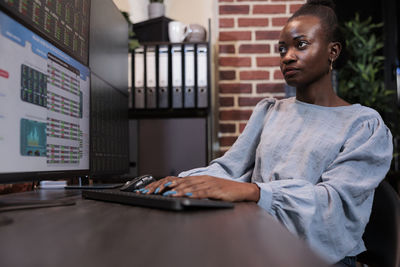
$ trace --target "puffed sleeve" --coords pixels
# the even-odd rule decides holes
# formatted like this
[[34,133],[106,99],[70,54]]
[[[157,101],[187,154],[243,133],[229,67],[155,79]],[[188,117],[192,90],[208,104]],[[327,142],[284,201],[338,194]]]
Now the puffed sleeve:
[[209,166],[190,170],[180,173],[179,177],[191,176],[208,175],[228,179],[235,179],[236,181],[249,182],[252,174],[255,160],[256,149],[259,143],[261,133],[263,128],[264,120],[269,109],[275,102],[275,99],[265,98],[258,103],[254,109],[250,118],[246,125],[246,127],[231,148],[221,157],[210,162]]
[[337,157],[323,172],[319,183],[313,184],[305,180],[299,179],[278,180],[265,183],[256,183],[260,188],[260,199],[258,204],[270,213],[286,226],[289,230],[306,239],[307,243],[324,257],[334,263],[347,256],[353,256],[363,251],[365,248],[361,238],[370,215],[373,200],[374,190],[383,179],[389,169],[392,157],[393,150],[391,133],[380,118],[371,118],[358,124],[348,133],[346,141]]

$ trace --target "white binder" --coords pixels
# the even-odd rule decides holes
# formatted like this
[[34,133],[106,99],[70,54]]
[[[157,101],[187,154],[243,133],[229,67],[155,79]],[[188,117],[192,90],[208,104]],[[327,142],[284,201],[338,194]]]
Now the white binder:
[[133,91],[134,95],[134,108],[139,109],[145,108],[144,83],[144,47],[140,47],[134,50],[134,87]]
[[168,108],[169,106],[169,92],[168,88],[169,84],[168,75],[169,71],[168,64],[168,46],[166,45],[161,45],[163,46],[159,46],[158,55],[159,64],[158,75],[158,97],[159,101],[158,106],[160,108]]
[[147,46],[146,48],[146,52],[145,56],[146,60],[146,98],[145,96],[146,102],[146,108],[150,108],[149,109],[158,107],[157,106],[156,99],[156,56],[155,51],[156,53],[156,47],[154,46]]
[[199,44],[197,47],[197,52],[196,50],[197,56],[197,107],[200,108],[204,108],[208,107],[208,75],[207,77],[208,70],[208,66],[207,62],[208,56],[208,48],[206,44]]
[[171,47],[172,65],[172,107],[175,108],[181,108],[183,107],[182,86],[182,50],[181,45],[174,45]]
[[195,65],[194,49],[194,45],[192,44],[186,44],[184,47],[184,60],[185,76],[184,103],[184,107],[187,108],[194,108],[195,106],[195,70],[194,63]]
[[[133,102],[133,91],[134,85],[133,87],[132,81],[133,75],[129,75],[128,78],[128,108],[131,109],[134,107]],[[132,66],[132,61],[133,55],[130,53],[128,56],[128,73],[131,74],[133,73]]]

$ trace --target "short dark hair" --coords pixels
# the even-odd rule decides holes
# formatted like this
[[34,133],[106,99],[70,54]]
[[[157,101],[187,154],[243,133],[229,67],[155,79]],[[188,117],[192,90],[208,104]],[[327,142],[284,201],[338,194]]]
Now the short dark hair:
[[[332,0],[307,0],[307,2],[298,9],[288,20],[288,23],[295,18],[301,16],[311,15],[319,18],[320,20],[328,42],[340,42],[342,47],[342,53],[345,49],[345,42],[338,21],[335,11],[335,5]],[[343,60],[343,56],[339,58]]]

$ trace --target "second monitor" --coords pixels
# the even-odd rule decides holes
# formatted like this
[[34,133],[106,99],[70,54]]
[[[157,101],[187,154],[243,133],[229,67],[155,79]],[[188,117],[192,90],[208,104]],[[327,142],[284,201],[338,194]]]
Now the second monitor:
[[0,172],[0,182],[10,182],[20,180],[30,180],[36,177],[44,178],[48,177],[52,178],[61,176],[70,177],[72,172],[84,175],[89,173],[89,131],[90,103],[90,73],[88,68],[71,57],[4,13],[0,11],[0,131],[0,161],[2,165]]

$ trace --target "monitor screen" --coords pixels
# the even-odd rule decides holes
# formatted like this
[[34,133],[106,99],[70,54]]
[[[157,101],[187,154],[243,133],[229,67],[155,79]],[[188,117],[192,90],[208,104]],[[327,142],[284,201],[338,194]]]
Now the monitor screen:
[[90,0],[29,0],[0,0],[0,5],[19,19],[28,25],[32,29],[38,32],[50,40],[55,45],[73,56],[81,62],[87,65],[88,60],[90,9]]
[[68,176],[72,173],[89,174],[89,164],[90,72],[88,68],[30,30],[14,20],[0,10],[0,178],[0,182],[20,181],[40,177],[40,178]]

